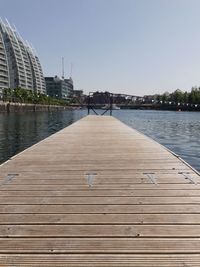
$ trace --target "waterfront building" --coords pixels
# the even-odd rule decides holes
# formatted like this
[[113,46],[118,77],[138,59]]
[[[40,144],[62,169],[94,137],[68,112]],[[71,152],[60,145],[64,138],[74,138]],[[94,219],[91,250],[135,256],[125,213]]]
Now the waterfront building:
[[4,23],[1,19],[0,21],[0,89],[7,88],[15,89],[20,87],[21,88],[33,91],[39,93],[46,94],[46,87],[42,69],[39,59],[32,47],[26,42],[22,38],[14,26],[11,26],[8,22]]
[[74,90],[73,93],[73,97],[78,97],[79,98],[83,97],[83,90]]
[[67,99],[72,97],[73,93],[73,82],[72,78],[66,79],[62,79],[57,76],[53,77],[45,77],[46,86],[47,94],[48,96],[60,99]]
[[68,79],[64,79],[65,82],[67,87],[67,97],[70,98],[73,96],[74,86],[73,85],[73,81],[71,77]]

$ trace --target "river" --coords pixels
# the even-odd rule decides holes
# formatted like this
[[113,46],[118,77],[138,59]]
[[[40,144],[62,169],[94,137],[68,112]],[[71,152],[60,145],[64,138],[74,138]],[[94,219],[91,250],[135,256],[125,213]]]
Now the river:
[[[113,110],[113,115],[128,125],[142,132],[168,148],[180,156],[200,172],[200,112],[183,112],[163,111],[141,110]],[[4,162],[12,156],[32,145],[83,117],[87,114],[87,110],[77,110],[73,111],[44,112],[26,113],[20,113],[0,114],[0,163]]]

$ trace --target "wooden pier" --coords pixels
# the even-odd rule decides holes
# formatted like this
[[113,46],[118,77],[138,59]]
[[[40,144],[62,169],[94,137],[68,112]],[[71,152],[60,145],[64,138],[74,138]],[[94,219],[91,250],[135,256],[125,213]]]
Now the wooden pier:
[[130,128],[113,117],[88,116],[31,147],[0,166],[0,267],[33,266],[46,267],[79,266],[94,267],[127,266],[144,267],[148,266],[167,267],[177,267],[200,266],[200,178],[198,173],[180,159],[159,144],[138,132]]

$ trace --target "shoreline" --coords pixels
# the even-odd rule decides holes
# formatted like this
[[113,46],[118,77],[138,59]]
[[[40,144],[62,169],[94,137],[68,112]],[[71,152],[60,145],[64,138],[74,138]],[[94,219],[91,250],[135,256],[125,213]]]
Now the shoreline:
[[23,103],[5,102],[0,102],[0,113],[26,112],[30,112],[45,111],[51,111],[64,110],[71,109],[71,108],[66,106],[52,105],[35,104]]
[[[78,105],[71,105],[65,106],[57,105],[37,104],[26,103],[12,102],[6,102],[0,101],[0,113],[27,112],[48,111],[69,110],[87,108],[87,105],[82,105],[84,106]],[[200,106],[193,105],[189,106],[185,105],[178,105],[180,106],[174,105],[155,105],[143,104],[141,105],[135,105],[125,106],[121,105],[119,110],[150,110],[171,111],[178,111],[178,112],[182,111],[195,112],[199,112],[200,110]],[[97,107],[94,109],[98,109]],[[113,111],[115,110],[114,108]]]

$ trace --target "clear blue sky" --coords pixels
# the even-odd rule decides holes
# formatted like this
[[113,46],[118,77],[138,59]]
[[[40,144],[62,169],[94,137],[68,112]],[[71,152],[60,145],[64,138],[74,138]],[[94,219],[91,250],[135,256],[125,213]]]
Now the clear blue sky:
[[65,57],[65,70],[66,76],[70,76],[70,62],[73,62],[73,77],[76,89],[84,89],[86,92],[96,90],[108,91],[138,95],[161,93],[167,91],[171,92],[178,88],[189,91],[195,85],[200,86],[200,0],[0,0],[0,16],[7,19],[16,26],[22,37],[32,43],[38,53],[44,72],[46,76],[61,75],[61,58]]

